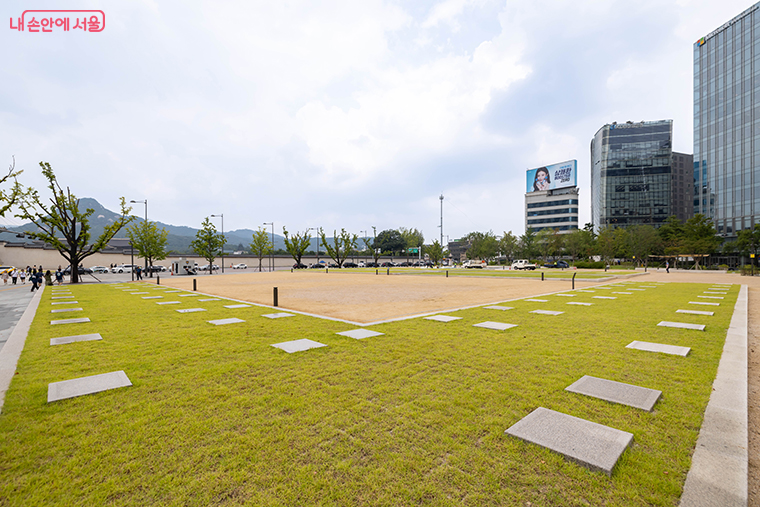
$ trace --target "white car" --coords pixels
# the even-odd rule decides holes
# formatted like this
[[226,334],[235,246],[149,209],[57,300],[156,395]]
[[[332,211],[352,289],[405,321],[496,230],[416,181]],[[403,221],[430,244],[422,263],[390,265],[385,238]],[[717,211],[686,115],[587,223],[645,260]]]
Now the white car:
[[89,269],[91,269],[93,273],[109,273],[109,269],[108,267],[100,266],[93,266]]
[[239,263],[232,266],[233,269],[247,269],[248,266],[247,265],[243,263]]
[[111,269],[111,273],[131,273],[133,268],[133,265],[129,265],[123,264],[125,265],[115,266]]

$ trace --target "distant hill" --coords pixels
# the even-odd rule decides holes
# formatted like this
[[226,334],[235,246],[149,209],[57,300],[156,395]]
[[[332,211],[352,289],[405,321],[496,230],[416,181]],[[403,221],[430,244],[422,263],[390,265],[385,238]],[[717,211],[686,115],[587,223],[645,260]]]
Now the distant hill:
[[[195,237],[199,229],[186,226],[178,226],[156,221],[157,227],[168,230],[167,251],[172,251],[178,253],[191,253],[190,243]],[[118,219],[120,215],[104,207],[96,200],[92,198],[80,198],[80,209],[92,208],[94,212],[90,218],[91,232],[91,239],[95,239],[103,232],[104,228]],[[248,251],[254,230],[250,229],[240,229],[231,231],[223,231],[228,243],[225,246],[225,253],[240,250]],[[17,227],[6,227],[10,230],[20,232],[33,232],[37,227],[30,223]],[[284,236],[274,234],[274,248],[285,250]],[[115,238],[127,238],[126,229],[122,229]],[[317,243],[317,237],[312,237],[312,250],[316,251]],[[142,221],[144,218],[136,217],[132,223]],[[17,239],[17,241],[25,241],[29,242],[32,240]],[[327,238],[329,242],[333,238]],[[319,249],[324,252],[323,247]]]

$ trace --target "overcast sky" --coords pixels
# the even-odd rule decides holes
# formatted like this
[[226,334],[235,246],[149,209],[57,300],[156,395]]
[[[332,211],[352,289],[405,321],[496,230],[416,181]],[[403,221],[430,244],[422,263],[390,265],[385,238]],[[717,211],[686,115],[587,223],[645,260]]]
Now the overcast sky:
[[[412,2],[356,1],[255,1],[131,0],[127,2],[3,0],[1,7],[0,162],[7,168],[14,154],[23,184],[44,189],[38,162],[50,161],[60,181],[81,197],[92,197],[111,210],[118,210],[118,197],[149,201],[149,219],[197,228],[207,215],[224,213],[224,229],[254,228],[274,220],[276,233],[320,227],[356,232],[416,226],[429,241],[440,236],[440,194],[444,195],[444,235],[453,240],[473,230],[524,233],[525,170],[570,159],[578,159],[581,225],[590,221],[589,143],[596,130],[610,122],[674,119],[674,150],[692,154],[692,43],[754,4],[746,0],[416,1]],[[13,31],[9,27],[27,9],[103,9],[106,29],[98,33],[56,29],[52,34]],[[141,203],[133,211],[142,217]]]

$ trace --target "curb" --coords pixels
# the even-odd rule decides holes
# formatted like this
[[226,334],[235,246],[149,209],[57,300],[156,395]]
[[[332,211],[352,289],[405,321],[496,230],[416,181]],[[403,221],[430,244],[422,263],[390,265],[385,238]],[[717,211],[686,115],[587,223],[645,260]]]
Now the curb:
[[25,311],[14,328],[2,349],[0,349],[0,413],[2,409],[6,392],[9,388],[16,370],[17,363],[23,349],[28,332],[37,310],[44,288],[40,288],[30,302]]
[[727,334],[712,392],[707,406],[680,502],[681,507],[719,506],[724,507],[746,507],[748,502],[748,366],[747,362],[748,326],[748,285],[742,285]]

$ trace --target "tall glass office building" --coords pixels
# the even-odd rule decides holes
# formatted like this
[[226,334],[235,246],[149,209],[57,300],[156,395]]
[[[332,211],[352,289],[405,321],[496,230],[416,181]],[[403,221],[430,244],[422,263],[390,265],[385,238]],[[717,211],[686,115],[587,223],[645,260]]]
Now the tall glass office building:
[[607,226],[620,227],[645,224],[658,227],[675,211],[672,207],[672,119],[650,122],[611,124],[603,126],[595,135],[591,143],[591,201],[592,221],[595,232]]
[[703,214],[713,219],[719,234],[725,237],[734,236],[741,230],[753,227],[755,223],[760,223],[760,10],[759,2],[695,43],[694,50],[694,212]]

